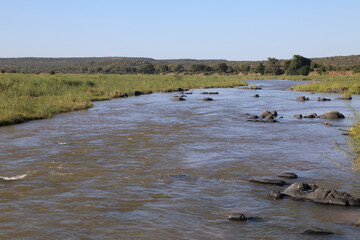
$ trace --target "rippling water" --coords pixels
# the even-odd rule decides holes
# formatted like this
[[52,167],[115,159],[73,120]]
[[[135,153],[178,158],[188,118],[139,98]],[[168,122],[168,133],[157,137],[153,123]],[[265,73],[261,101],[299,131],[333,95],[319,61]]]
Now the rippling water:
[[[0,239],[266,239],[307,239],[301,233],[306,229],[314,226],[329,229],[336,233],[331,239],[356,239],[360,235],[352,223],[360,217],[360,208],[329,206],[288,199],[277,201],[268,200],[266,196],[273,187],[248,183],[251,177],[274,177],[285,171],[293,171],[301,177],[297,180],[349,192],[353,195],[360,195],[360,175],[354,174],[348,168],[340,169],[334,162],[345,163],[341,153],[335,148],[334,141],[346,144],[341,129],[347,128],[351,123],[350,119],[331,121],[332,127],[325,126],[322,119],[297,119],[292,116],[297,113],[306,114],[314,112],[321,114],[328,110],[338,110],[348,117],[350,113],[345,101],[335,100],[328,102],[315,102],[318,95],[333,98],[339,95],[306,94],[312,101],[300,103],[294,99],[304,93],[284,91],[296,82],[280,80],[251,81],[263,86],[263,90],[255,91],[232,88],[210,90],[218,91],[220,95],[211,95],[213,102],[202,102],[201,90],[193,90],[184,102],[170,101],[174,93],[155,94],[94,103],[95,107],[86,111],[62,114],[53,118],[0,128]],[[259,114],[265,109],[278,111],[280,123],[265,123],[249,122],[246,113]],[[227,221],[227,216],[234,212],[241,212],[261,219],[244,223]],[[353,107],[360,107],[360,96],[355,96],[351,103]],[[256,92],[261,98],[252,98]]]

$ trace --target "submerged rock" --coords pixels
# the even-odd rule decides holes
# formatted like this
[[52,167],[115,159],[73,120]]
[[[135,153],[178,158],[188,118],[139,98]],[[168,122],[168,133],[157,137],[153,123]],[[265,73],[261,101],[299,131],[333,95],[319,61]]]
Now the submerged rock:
[[319,116],[315,113],[310,113],[309,115],[305,115],[304,118],[320,118],[320,116]]
[[308,184],[303,182],[299,182],[293,184],[284,190],[282,194],[292,197],[294,199],[299,200],[303,199],[304,200],[308,200],[313,201],[319,203],[336,205],[349,206],[360,206],[360,198],[353,197],[349,194],[345,192],[339,192],[333,189],[328,189],[318,186],[314,184]]
[[257,119],[260,118],[256,115],[251,115],[250,114],[249,119]]
[[296,99],[296,101],[304,102],[309,100],[309,98],[307,98],[304,96],[298,96]]
[[296,179],[298,177],[295,173],[289,172],[285,172],[277,176],[279,177],[291,179]]
[[255,95],[252,96],[256,98],[260,97],[259,94],[255,94]]
[[331,99],[318,97],[317,101],[331,101]]
[[329,235],[334,234],[334,233],[325,229],[314,227],[315,228],[311,228],[304,231],[304,234],[315,235]]
[[273,199],[274,200],[278,200],[283,198],[285,196],[278,190],[271,190],[270,195],[269,193],[269,198]]
[[213,101],[213,99],[211,98],[204,98],[201,100],[206,101]]
[[246,216],[242,213],[233,213],[228,216],[228,220],[235,221],[245,221],[247,220]]
[[220,94],[217,92],[203,92],[200,94]]
[[241,89],[256,90],[260,90],[263,88],[255,85],[250,85],[248,86],[242,87]]
[[254,178],[255,179],[251,179],[249,182],[257,183],[262,184],[267,184],[274,185],[283,186],[287,184],[288,183],[282,180],[276,179],[260,178]]
[[350,96],[348,97],[337,97],[334,99],[341,100],[352,100],[352,97]]
[[174,98],[173,96],[171,100],[174,101],[183,101],[187,100],[183,98],[178,96],[174,96]]

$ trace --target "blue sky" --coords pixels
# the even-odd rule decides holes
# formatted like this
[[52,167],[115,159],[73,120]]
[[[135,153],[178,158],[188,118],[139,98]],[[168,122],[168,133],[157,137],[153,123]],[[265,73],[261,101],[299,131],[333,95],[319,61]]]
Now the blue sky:
[[1,0],[1,12],[0,57],[98,57],[105,56],[150,57],[158,59],[176,59],[181,58],[243,60],[262,60],[272,57],[283,59],[298,54],[308,57],[319,57],[360,54],[360,1],[356,0],[335,1],[331,0],[304,0],[300,1],[280,0],[224,0],[220,1],[190,0],[176,1],[166,0],[52,0]]

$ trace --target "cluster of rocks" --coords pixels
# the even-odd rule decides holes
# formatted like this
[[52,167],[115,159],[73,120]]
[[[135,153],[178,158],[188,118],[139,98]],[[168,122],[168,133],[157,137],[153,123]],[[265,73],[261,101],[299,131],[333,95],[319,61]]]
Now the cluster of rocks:
[[338,111],[328,111],[324,113],[326,114],[318,115],[315,113],[311,113],[307,115],[303,116],[302,114],[295,114],[294,117],[299,119],[306,118],[314,118],[327,119],[331,120],[342,119],[346,117],[341,113]]
[[344,192],[340,192],[334,189],[329,189],[319,186],[315,184],[310,184],[303,182],[298,182],[292,184],[281,193],[283,195],[288,196],[296,200],[309,200],[318,203],[335,205],[350,206],[360,206],[360,198],[353,197],[348,193]]
[[[188,92],[184,93],[183,91],[180,93],[183,95],[177,96],[173,96],[171,100],[174,101],[185,101],[187,96],[184,94],[192,94],[192,92]],[[203,92],[200,94],[220,94],[217,92]],[[203,98],[202,101],[213,101],[213,99],[208,97],[209,98]],[[182,89],[175,89],[177,90],[184,90]]]
[[[273,189],[268,196],[270,199],[277,200],[282,199],[285,197],[289,197],[294,200],[304,200],[311,201],[317,203],[332,205],[349,206],[360,206],[360,198],[352,196],[352,195],[346,192],[341,192],[334,189],[330,189],[319,186],[315,184],[310,184],[303,182],[296,182],[285,188],[281,193],[278,189]],[[261,184],[273,185],[282,186],[288,185],[288,183],[282,180],[274,178],[256,178],[249,180],[249,182]],[[303,234],[320,235],[335,234],[328,230],[320,228],[314,227],[308,229],[303,232]],[[248,218],[242,213],[232,213],[228,218],[229,220],[234,221],[246,221]],[[290,172],[285,172],[277,176],[281,178],[294,179],[298,177],[295,173]],[[355,222],[355,226],[360,226],[360,219],[359,222]]]
[[262,87],[254,85],[248,85],[250,86],[241,87],[240,89],[255,90],[261,90],[262,88]]
[[264,122],[271,123],[278,122],[278,121],[274,119],[278,116],[277,111],[273,111],[264,110],[259,116],[255,115],[250,115],[249,120],[247,121]]
[[331,101],[331,99],[326,98],[322,97],[318,97],[317,101]]

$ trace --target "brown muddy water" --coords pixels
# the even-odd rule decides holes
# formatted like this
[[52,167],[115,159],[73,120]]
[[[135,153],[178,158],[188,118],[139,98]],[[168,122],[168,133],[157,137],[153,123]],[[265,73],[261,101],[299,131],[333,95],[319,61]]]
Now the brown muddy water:
[[[297,119],[292,116],[297,113],[306,114],[314,112],[321,114],[328,110],[338,110],[348,117],[350,113],[346,101],[334,100],[338,95],[313,94],[285,91],[289,86],[300,83],[280,80],[249,81],[263,86],[263,90],[254,91],[235,88],[210,90],[218,91],[220,95],[211,95],[213,102],[202,102],[201,90],[193,90],[184,102],[171,102],[174,93],[161,93],[95,103],[92,109],[59,115],[53,118],[0,128],[0,239],[320,239],[302,235],[303,231],[313,226],[327,229],[337,233],[325,239],[359,239],[359,229],[352,225],[360,216],[360,208],[321,205],[309,202],[286,199],[277,201],[269,200],[266,196],[274,187],[249,183],[251,177],[274,177],[285,171],[294,171],[301,178],[288,182],[303,181],[351,193],[356,196],[360,195],[360,175],[352,173],[350,169],[337,167],[334,162],[346,163],[340,151],[335,148],[334,141],[346,144],[341,129],[347,128],[351,123],[350,119],[331,121],[332,127],[325,126],[322,119]],[[280,118],[278,123],[249,122],[246,113],[259,114],[265,109],[278,111]],[[236,212],[243,212],[248,216],[260,218],[244,223],[227,221],[227,215]],[[296,103],[295,98],[301,95],[307,95],[312,101]],[[357,109],[360,105],[360,97],[355,95],[350,104]],[[318,95],[334,99],[329,102],[316,102]],[[252,98],[256,92],[261,98]]]

